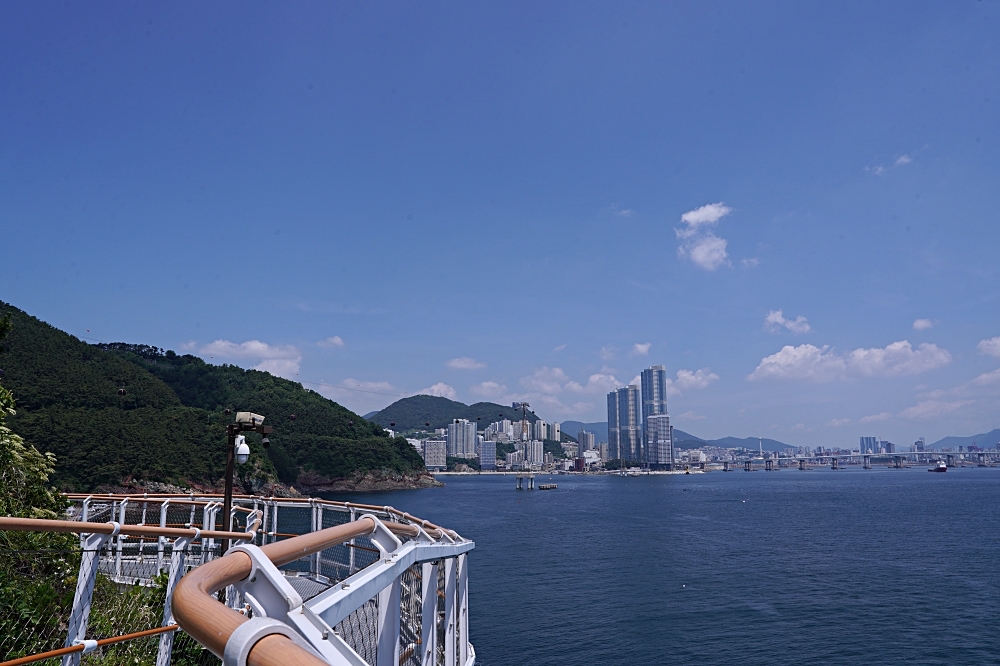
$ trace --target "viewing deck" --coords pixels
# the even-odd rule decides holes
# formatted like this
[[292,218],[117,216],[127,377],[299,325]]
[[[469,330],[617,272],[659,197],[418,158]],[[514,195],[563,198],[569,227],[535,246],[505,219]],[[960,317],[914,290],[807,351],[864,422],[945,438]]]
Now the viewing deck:
[[0,518],[0,531],[80,534],[79,549],[38,555],[79,566],[41,566],[51,580],[33,582],[76,591],[63,603],[38,610],[48,618],[23,617],[16,633],[0,635],[0,666],[12,666],[59,658],[64,666],[76,666],[98,657],[102,664],[147,662],[168,666],[177,650],[200,663],[222,662],[228,666],[291,664],[374,666],[473,666],[476,654],[468,639],[468,554],[475,544],[451,531],[392,508],[310,499],[237,496],[227,521],[221,515],[221,496],[190,494],[186,495],[71,495],[70,521]]

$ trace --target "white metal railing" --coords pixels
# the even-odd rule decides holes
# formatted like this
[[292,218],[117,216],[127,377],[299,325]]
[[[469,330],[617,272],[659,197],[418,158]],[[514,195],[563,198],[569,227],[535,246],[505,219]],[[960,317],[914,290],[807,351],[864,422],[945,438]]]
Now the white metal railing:
[[[104,521],[122,525],[144,525],[165,530],[175,529],[252,531],[256,536],[235,542],[232,552],[247,554],[260,574],[225,587],[225,605],[247,618],[278,620],[325,663],[378,666],[472,666],[476,657],[468,638],[468,554],[475,544],[455,533],[391,508],[313,499],[237,496],[227,521],[220,514],[221,496],[192,494],[182,496],[150,495],[71,495],[71,517],[88,522]],[[94,579],[99,574],[118,585],[162,586],[161,574],[166,574],[166,603],[163,609],[161,629],[175,624],[171,603],[176,586],[186,573],[221,556],[218,537],[128,536],[114,530],[106,534],[83,535],[80,573],[65,645],[69,647],[87,641],[87,623]],[[265,555],[269,545],[356,521],[369,517],[378,525],[374,532],[327,545],[306,555],[274,565]],[[162,631],[156,666],[168,666],[173,651],[175,631]],[[63,666],[78,666],[82,652],[63,655]],[[226,663],[239,663],[238,657],[227,657],[224,649],[216,654]]]

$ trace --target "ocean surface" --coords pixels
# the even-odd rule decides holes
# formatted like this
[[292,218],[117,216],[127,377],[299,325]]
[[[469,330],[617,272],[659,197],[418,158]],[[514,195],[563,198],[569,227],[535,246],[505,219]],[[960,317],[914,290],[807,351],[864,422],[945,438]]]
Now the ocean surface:
[[336,497],[395,507],[454,529],[477,543],[470,557],[470,638],[484,666],[648,664],[1000,664],[1000,468],[964,468],[933,475],[920,466],[909,469],[741,471],[631,478],[552,476],[557,491],[516,491],[513,476],[444,476],[445,488]]

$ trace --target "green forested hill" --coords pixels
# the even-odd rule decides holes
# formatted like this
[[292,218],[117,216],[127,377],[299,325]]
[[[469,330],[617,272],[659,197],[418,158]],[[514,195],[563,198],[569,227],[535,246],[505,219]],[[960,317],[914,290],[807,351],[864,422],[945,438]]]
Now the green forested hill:
[[[428,422],[432,429],[445,427],[455,419],[480,420],[480,429],[485,428],[488,424],[505,418],[514,421],[521,421],[521,412],[510,407],[488,402],[481,402],[470,405],[440,397],[425,395],[417,395],[399,400],[369,417],[370,421],[386,428],[392,427],[397,431],[402,432],[425,429]],[[527,417],[532,423],[538,419],[532,412],[528,412]]]
[[251,438],[252,463],[242,469],[245,485],[275,476],[292,484],[303,474],[328,479],[349,477],[359,472],[384,471],[406,474],[425,470],[419,454],[401,438],[390,439],[382,428],[297,383],[254,370],[204,364],[200,359],[139,345],[89,345],[9,305],[0,303],[0,316],[10,315],[13,325],[0,358],[4,384],[17,399],[17,415],[8,419],[10,427],[41,451],[50,451],[57,456],[55,481],[61,488],[83,490],[129,478],[213,484],[222,476],[225,452],[224,424],[234,418],[223,414],[225,409],[262,413],[275,430],[266,454],[256,437]]

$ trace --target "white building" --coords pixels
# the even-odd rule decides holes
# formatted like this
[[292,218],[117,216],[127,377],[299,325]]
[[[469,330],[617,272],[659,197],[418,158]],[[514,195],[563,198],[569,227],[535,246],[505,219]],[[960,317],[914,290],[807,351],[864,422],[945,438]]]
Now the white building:
[[646,423],[647,461],[652,469],[672,469],[673,462],[672,429],[669,416],[664,413],[647,415]]
[[545,421],[538,419],[533,425],[534,440],[544,440],[549,439],[548,434],[549,429],[548,425]]
[[552,423],[549,427],[549,439],[557,442],[561,441],[561,429],[559,423]]
[[428,439],[423,442],[423,456],[426,467],[430,470],[444,470],[447,464],[446,460],[447,452],[447,441],[440,439]]
[[471,422],[465,419],[457,419],[448,425],[447,444],[447,454],[459,457],[475,457],[477,448],[477,427],[475,422]]
[[524,448],[527,461],[532,464],[542,464],[544,460],[544,449],[543,442],[538,440],[532,440],[524,443]]
[[422,453],[423,449],[423,444],[421,440],[412,438],[407,438],[407,442],[413,446],[417,451]]
[[577,450],[577,457],[581,458],[585,452],[594,448],[595,438],[594,433],[581,429],[578,433],[577,437],[578,441]]

